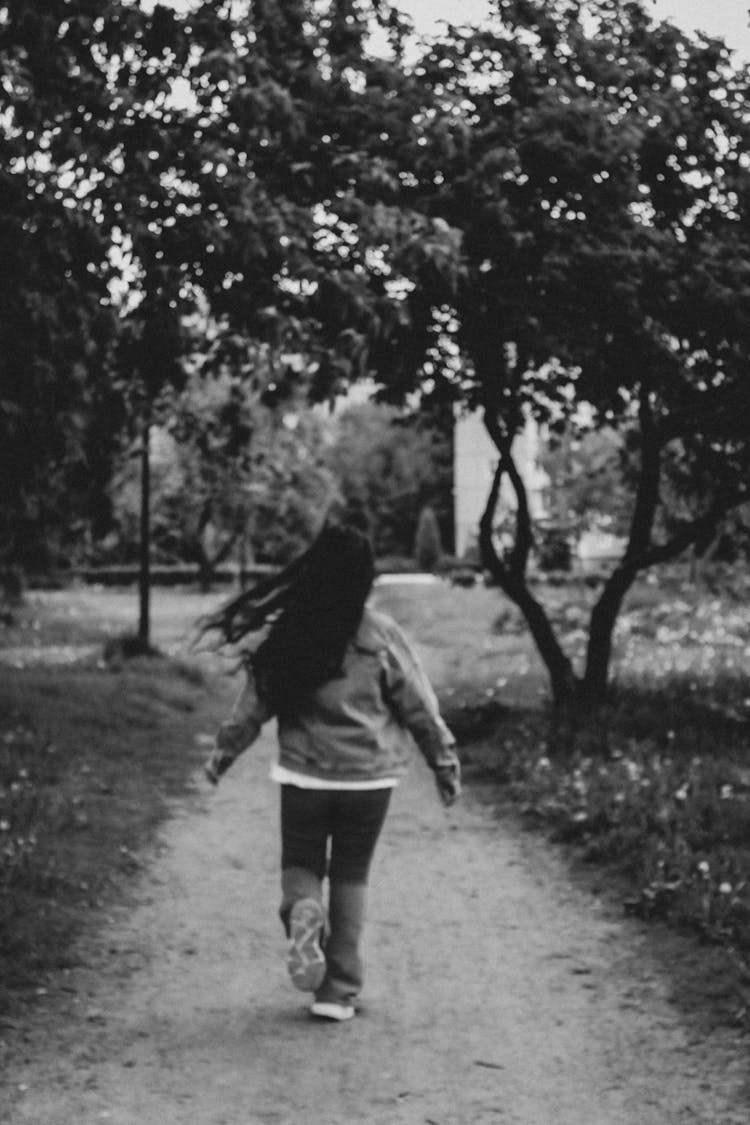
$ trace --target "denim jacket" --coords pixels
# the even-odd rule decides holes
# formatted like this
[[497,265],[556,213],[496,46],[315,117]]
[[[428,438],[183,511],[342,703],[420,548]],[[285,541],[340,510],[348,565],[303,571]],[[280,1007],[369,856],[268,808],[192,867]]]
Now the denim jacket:
[[[317,779],[344,782],[399,778],[406,773],[413,738],[429,765],[439,775],[445,771],[460,775],[454,737],[440,716],[437,700],[416,653],[400,628],[388,615],[366,609],[357,633],[346,650],[342,672],[319,687],[299,712],[277,717],[280,765]],[[208,766],[218,777],[257,737],[263,724],[273,715],[258,695],[250,672],[229,720],[220,727]]]

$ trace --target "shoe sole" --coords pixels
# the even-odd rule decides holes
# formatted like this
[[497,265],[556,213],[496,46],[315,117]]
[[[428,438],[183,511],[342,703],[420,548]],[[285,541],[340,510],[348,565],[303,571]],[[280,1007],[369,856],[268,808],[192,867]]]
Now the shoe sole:
[[340,1022],[352,1019],[355,1015],[355,1010],[354,1006],[330,1002],[317,1001],[312,1004],[310,1011],[314,1017],[321,1019]]
[[321,904],[316,899],[301,899],[293,905],[289,918],[290,934],[290,941],[287,959],[287,967],[290,978],[296,987],[303,991],[316,991],[322,983],[326,973],[326,964],[320,941],[325,921],[325,915]]

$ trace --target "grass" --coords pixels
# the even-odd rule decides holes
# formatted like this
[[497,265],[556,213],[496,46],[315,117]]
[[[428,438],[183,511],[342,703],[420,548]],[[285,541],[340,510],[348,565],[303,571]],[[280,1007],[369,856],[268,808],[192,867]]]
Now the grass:
[[[565,846],[604,885],[617,888],[629,910],[650,922],[696,931],[707,944],[690,971],[690,987],[705,1000],[708,980],[720,977],[717,950],[733,965],[724,1010],[747,1026],[750,997],[750,688],[746,677],[750,651],[750,600],[743,584],[701,592],[669,580],[641,583],[631,594],[616,633],[614,669],[617,686],[607,710],[583,725],[557,721],[549,708],[546,674],[515,610],[495,589],[405,584],[379,586],[375,599],[417,639],[449,722],[459,738],[468,782]],[[112,898],[122,896],[176,796],[190,792],[190,776],[205,754],[199,737],[209,737],[225,713],[233,686],[215,677],[215,664],[184,658],[194,620],[217,600],[182,590],[157,591],[154,601],[154,639],[163,656],[106,663],[101,656],[111,639],[133,628],[135,593],[81,589],[36,595],[0,640],[16,667],[4,668],[0,687],[0,894],[0,1007],[43,985],[46,972],[70,964],[76,934]],[[580,660],[587,610],[596,592],[584,584],[552,585],[540,592],[569,651]],[[54,650],[57,665],[36,659]]]
[[[68,646],[72,649],[92,645],[102,646],[120,636],[134,633],[137,618],[138,594],[136,588],[116,589],[80,585],[59,591],[34,591],[29,594],[23,607],[14,611],[12,623],[0,631],[0,644],[3,649],[27,649],[32,655],[34,649]],[[205,595],[183,589],[155,589],[152,594],[152,621],[155,644],[168,653],[185,652],[196,619],[228,593]]]
[[[75,937],[100,908],[125,893],[174,798],[190,792],[192,774],[206,753],[200,741],[209,738],[225,712],[231,689],[227,682],[216,684],[200,662],[168,654],[109,665],[86,649],[95,643],[98,654],[115,630],[123,626],[133,596],[74,592],[69,606],[61,593],[32,601],[15,627],[2,638],[21,667],[4,667],[0,687],[0,1010],[7,1009],[43,985],[47,972],[68,966],[75,957]],[[156,607],[156,641],[177,650],[186,626],[205,604],[197,596],[173,593]],[[50,667],[33,658],[26,663],[17,639],[25,633],[39,642],[29,646],[32,657],[49,645],[69,647],[72,657]],[[73,659],[84,647],[84,660]]]
[[[750,1028],[750,687],[747,676],[750,653],[750,607],[743,584],[707,594],[667,575],[663,582],[645,581],[632,591],[617,630],[614,665],[615,688],[608,706],[590,720],[560,721],[548,706],[545,674],[514,611],[496,591],[433,588],[381,590],[380,603],[400,619],[425,648],[428,666],[442,687],[440,702],[460,742],[468,781],[488,785],[531,826],[572,849],[570,857],[600,872],[619,889],[628,910],[644,919],[691,931],[730,957],[722,1016]],[[588,587],[554,586],[540,592],[569,651],[580,661],[586,615],[593,596]],[[705,956],[704,972],[719,976],[716,957]]]

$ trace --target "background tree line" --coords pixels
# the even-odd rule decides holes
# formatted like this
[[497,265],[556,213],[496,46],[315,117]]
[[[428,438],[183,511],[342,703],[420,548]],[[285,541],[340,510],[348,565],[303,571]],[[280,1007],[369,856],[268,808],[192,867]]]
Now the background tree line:
[[[152,452],[153,556],[161,564],[196,563],[206,584],[225,561],[267,564],[286,562],[313,538],[326,512],[347,505],[360,506],[370,527],[377,556],[400,566],[413,559],[420,515],[427,509],[437,513],[440,554],[449,550],[452,542],[452,446],[450,429],[424,418],[415,419],[400,409],[372,403],[351,404],[334,413],[325,408],[312,411],[304,401],[270,408],[250,399],[243,384],[229,378],[204,381],[194,376],[174,403],[168,423],[156,430]],[[115,515],[110,532],[95,544],[85,544],[86,560],[104,564],[137,562],[139,548],[140,468],[127,447],[116,461],[111,485]],[[240,395],[248,434],[237,447],[228,446],[223,417],[232,394]]]
[[[53,0],[43,8],[18,0],[0,5],[0,175],[2,182],[0,312],[0,512],[4,561],[35,562],[90,530],[96,540],[112,528],[113,471],[124,440],[141,444],[141,488],[149,489],[149,436],[156,425],[187,453],[182,488],[198,506],[188,524],[205,530],[208,510],[228,528],[244,502],[222,476],[234,456],[258,457],[266,474],[265,416],[243,405],[246,394],[274,414],[287,402],[330,400],[365,375],[376,382],[381,398],[442,417],[456,403],[480,408],[497,451],[497,472],[479,533],[484,563],[523,613],[547,665],[555,700],[598,699],[606,688],[614,624],[627,591],[639,572],[714,538],[727,516],[748,500],[750,446],[747,430],[750,272],[748,74],[722,43],[652,21],[643,5],[622,0],[496,0],[486,26],[446,29],[420,44],[399,12],[382,2],[281,0],[194,4],[186,12],[158,4],[149,12],[119,1]],[[576,670],[527,579],[535,532],[512,443],[529,415],[561,436],[580,428],[621,435],[629,452],[623,476],[627,544],[592,610],[586,667]],[[503,477],[516,493],[514,544],[501,549],[495,509]],[[177,401],[189,385],[205,405],[181,416]],[[375,26],[389,49],[375,55],[369,41]]]

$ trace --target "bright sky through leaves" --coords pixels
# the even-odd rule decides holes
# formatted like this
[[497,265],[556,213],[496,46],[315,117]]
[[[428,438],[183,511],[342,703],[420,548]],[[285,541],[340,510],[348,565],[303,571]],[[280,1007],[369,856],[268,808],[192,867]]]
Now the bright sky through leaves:
[[[688,31],[700,30],[722,38],[744,59],[750,60],[750,32],[748,16],[749,0],[648,0],[646,5],[656,18],[671,20]],[[443,19],[455,24],[480,22],[492,7],[490,0],[400,0],[398,6],[412,17],[419,31],[429,35],[437,23]]]

